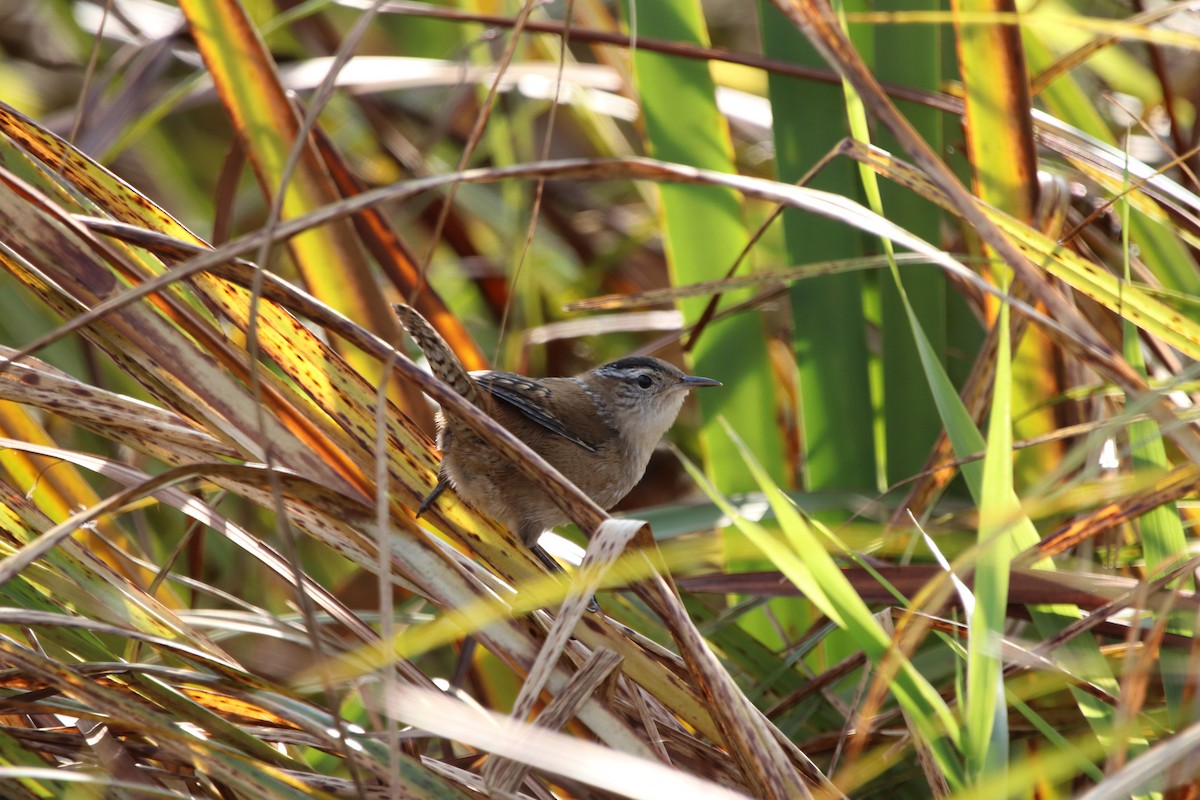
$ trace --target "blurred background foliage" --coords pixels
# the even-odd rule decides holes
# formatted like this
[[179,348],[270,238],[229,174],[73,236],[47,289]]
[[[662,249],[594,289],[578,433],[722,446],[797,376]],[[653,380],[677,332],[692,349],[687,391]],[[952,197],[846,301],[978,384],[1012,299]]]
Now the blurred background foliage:
[[[1200,342],[1196,109],[1200,98],[1200,22],[1188,3],[943,0],[704,0],[431,3],[358,0],[0,0],[0,344],[34,351],[0,370],[0,665],[0,794],[6,796],[449,797],[486,787],[533,797],[690,796],[1195,796],[1196,675],[1193,506],[1200,448],[1192,417]],[[646,520],[682,596],[649,576],[645,530],[604,577],[599,600],[613,621],[556,610],[565,590],[485,515],[448,497],[419,522],[412,511],[434,481],[432,382],[391,348],[415,355],[388,310],[402,300],[423,310],[471,367],[565,376],[631,353],[656,353],[725,384],[692,400],[641,484],[615,512]],[[552,539],[559,553],[622,533],[576,501],[575,527]],[[540,734],[495,728],[483,709],[538,723]],[[628,783],[629,755],[658,768]]]

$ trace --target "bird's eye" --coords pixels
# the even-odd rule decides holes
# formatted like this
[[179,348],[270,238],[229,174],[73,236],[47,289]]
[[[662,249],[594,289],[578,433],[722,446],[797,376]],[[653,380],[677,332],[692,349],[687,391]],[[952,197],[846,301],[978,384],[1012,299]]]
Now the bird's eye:
[[653,384],[653,379],[648,375],[642,374],[637,377],[636,382],[638,386],[644,389],[650,388]]

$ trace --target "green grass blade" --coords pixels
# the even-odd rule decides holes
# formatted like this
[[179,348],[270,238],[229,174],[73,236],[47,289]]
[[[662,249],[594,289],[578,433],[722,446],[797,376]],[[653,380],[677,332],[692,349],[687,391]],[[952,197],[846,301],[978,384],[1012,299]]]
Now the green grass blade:
[[[889,485],[920,472],[929,451],[941,431],[941,422],[929,388],[915,377],[923,374],[917,349],[902,303],[892,283],[883,279],[880,286],[882,305],[881,336],[886,466],[886,480]],[[934,92],[941,87],[943,28],[937,25],[879,25],[875,31],[875,69],[893,83]],[[946,278],[935,268],[919,267],[903,269],[902,277],[909,299],[935,351],[944,363],[947,337]],[[942,216],[936,206],[889,181],[880,185],[882,208],[887,208],[888,218],[927,241],[938,242]],[[942,117],[932,108],[911,104],[898,105],[923,138],[937,151],[942,151]],[[939,10],[940,0],[883,0],[874,5],[879,11]],[[898,142],[885,130],[878,130],[873,143],[893,153],[900,152]],[[956,340],[956,347],[963,348],[967,342]]]
[[[772,467],[773,478],[783,479],[782,438],[775,423],[774,382],[760,320],[755,314],[742,314],[712,325],[699,339],[694,350],[694,372],[723,380],[723,390],[698,397],[703,416],[702,435],[712,476],[723,491],[743,491],[753,487],[724,436],[715,435],[717,413],[737,420],[738,431]],[[643,50],[634,52],[633,65],[649,148],[657,158],[732,174],[736,172],[726,123],[716,104],[714,84],[707,64]],[[660,184],[662,236],[675,285],[720,278],[736,260],[747,240],[738,196],[728,188]],[[707,35],[699,4],[693,0],[664,0],[633,5],[639,35],[707,46]],[[696,321],[707,303],[706,297],[680,301],[686,325]],[[748,298],[749,292],[730,292],[721,304],[724,308]]]
[[[878,484],[865,319],[862,276],[848,274],[819,278],[791,288],[795,354],[799,375],[806,489],[874,489]],[[805,174],[848,133],[844,97],[840,88],[773,74],[768,77],[779,180],[792,183]],[[839,223],[790,210],[782,216],[789,263],[861,256],[864,252],[864,236]],[[802,35],[766,0],[761,4],[763,52],[768,56],[810,66],[825,66]],[[851,198],[860,192],[856,167],[846,159],[835,159],[806,185]],[[811,113],[814,108],[826,109],[820,114]]]
[[967,680],[965,737],[967,762],[976,783],[1000,781],[1008,763],[1007,709],[1004,702],[1001,650],[1007,613],[1008,585],[1011,555],[1009,523],[1021,513],[1015,502],[1012,467],[1012,360],[1008,305],[1003,305],[997,323],[1000,329],[989,431],[984,461],[978,538],[979,555],[975,565],[974,607],[969,620],[967,654]]
[[696,468],[685,461],[685,465],[699,485],[746,536],[824,613],[848,634],[874,665],[889,663],[895,672],[889,687],[933,752],[940,768],[954,788],[963,786],[961,766],[954,751],[960,739],[959,724],[945,702],[912,663],[898,653],[890,636],[886,633],[828,552],[821,537],[772,480],[753,454],[729,427],[729,435],[769,502],[785,535],[786,542],[778,540],[758,524],[744,518],[737,511]]

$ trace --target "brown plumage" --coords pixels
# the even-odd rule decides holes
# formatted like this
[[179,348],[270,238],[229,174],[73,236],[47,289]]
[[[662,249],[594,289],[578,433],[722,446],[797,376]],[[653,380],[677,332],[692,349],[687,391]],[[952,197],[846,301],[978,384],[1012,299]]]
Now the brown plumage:
[[[444,341],[416,311],[406,306],[395,306],[402,323],[428,357],[433,373],[491,416],[561,472],[604,509],[610,509],[638,483],[656,445],[674,421],[689,388],[721,385],[715,380],[689,376],[667,362],[649,357],[630,357],[606,364],[575,377],[535,379],[511,373],[490,371],[467,374]],[[504,523],[528,546],[534,547],[542,533],[568,519],[550,497],[466,426],[438,414],[438,445],[444,452],[439,487],[421,508],[430,503],[447,481],[463,499]]]

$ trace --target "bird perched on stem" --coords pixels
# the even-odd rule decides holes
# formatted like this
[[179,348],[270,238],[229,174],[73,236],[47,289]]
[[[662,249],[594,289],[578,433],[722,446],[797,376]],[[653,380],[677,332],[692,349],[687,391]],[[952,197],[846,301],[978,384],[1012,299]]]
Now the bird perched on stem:
[[[688,375],[664,360],[646,357],[630,357],[604,364],[575,377],[532,378],[501,371],[467,372],[444,340],[418,312],[406,305],[393,306],[402,324],[427,357],[433,374],[514,434],[606,510],[614,506],[638,483],[658,442],[674,422],[689,389],[722,385],[716,380]],[[537,544],[542,533],[568,520],[565,514],[544,491],[467,426],[442,413],[438,415],[438,445],[443,454],[438,484],[417,511],[422,514],[449,483],[464,500],[502,522],[552,570],[562,570]]]

